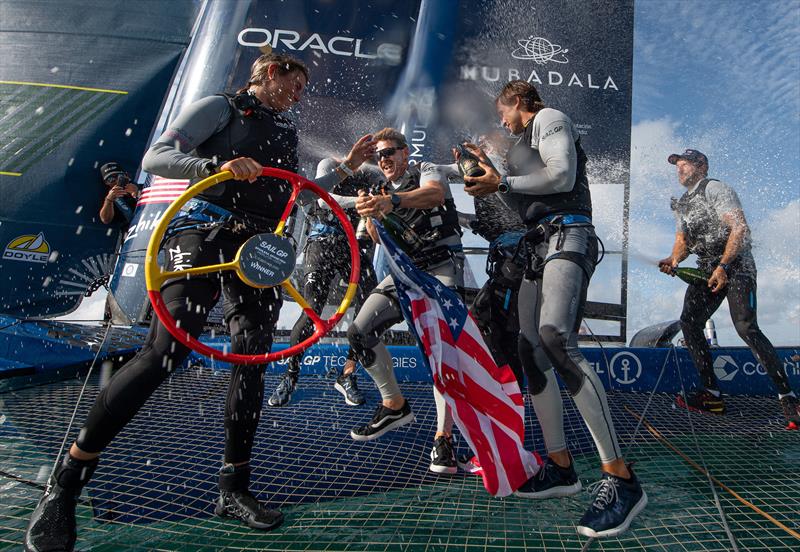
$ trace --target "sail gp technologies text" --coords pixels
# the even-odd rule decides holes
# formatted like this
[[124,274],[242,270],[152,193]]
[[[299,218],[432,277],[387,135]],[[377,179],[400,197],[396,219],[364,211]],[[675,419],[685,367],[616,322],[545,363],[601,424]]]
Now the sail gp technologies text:
[[399,65],[402,61],[403,49],[401,45],[393,43],[379,43],[372,52],[367,44],[372,41],[348,36],[338,35],[323,39],[320,33],[302,34],[293,30],[282,29],[246,28],[239,32],[237,40],[241,46],[258,48],[269,45],[274,49],[280,46],[291,51],[303,51],[307,49],[314,50],[322,54],[360,58],[371,60],[377,59],[389,65]]
[[[333,354],[307,354],[302,360],[302,365],[307,367],[318,366],[324,369],[335,368],[341,368],[345,366],[347,359],[347,355]],[[393,368],[398,369],[406,368],[412,369],[417,367],[417,359],[412,356],[400,356],[392,355]],[[284,359],[276,362],[276,364],[281,365],[287,364],[289,359]]]

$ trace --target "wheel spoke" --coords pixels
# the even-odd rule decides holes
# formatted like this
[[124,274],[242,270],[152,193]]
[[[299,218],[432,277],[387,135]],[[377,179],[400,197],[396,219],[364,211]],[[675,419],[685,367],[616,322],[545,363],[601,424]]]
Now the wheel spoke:
[[324,330],[327,326],[327,324],[311,307],[308,302],[298,290],[287,280],[282,283],[281,285],[298,304],[302,308],[304,312],[313,322],[316,328]]
[[189,268],[184,270],[170,271],[161,272],[160,277],[162,282],[171,278],[176,278],[193,275],[205,274],[224,271],[227,270],[236,270],[239,266],[234,262],[229,262],[220,264]]
[[298,196],[302,188],[293,182],[291,182],[293,189],[292,193],[289,198],[282,214],[279,222],[274,233],[277,235],[282,236],[285,228],[286,222],[296,202]]

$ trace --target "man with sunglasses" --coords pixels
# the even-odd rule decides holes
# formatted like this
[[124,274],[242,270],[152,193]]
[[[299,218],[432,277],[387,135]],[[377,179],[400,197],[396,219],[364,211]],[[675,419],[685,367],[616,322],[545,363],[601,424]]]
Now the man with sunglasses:
[[[433,275],[445,285],[454,289],[462,288],[464,257],[457,211],[447,182],[437,165],[425,162],[409,165],[409,152],[405,136],[395,129],[386,128],[373,135],[377,151],[377,163],[382,175],[372,195],[361,195],[356,202],[356,209],[362,217],[381,217],[390,212],[400,218],[419,235],[423,243],[409,255],[417,267]],[[367,372],[375,382],[383,398],[369,422],[352,430],[351,438],[361,441],[373,440],[414,420],[414,415],[395,378],[391,357],[381,337],[386,330],[403,320],[393,279],[390,274],[370,293],[348,331],[349,343]],[[430,470],[436,473],[455,473],[457,468],[452,445],[453,420],[442,395],[434,388],[437,416],[437,426],[431,458]],[[374,241],[378,241],[375,229],[369,221],[367,228]]]

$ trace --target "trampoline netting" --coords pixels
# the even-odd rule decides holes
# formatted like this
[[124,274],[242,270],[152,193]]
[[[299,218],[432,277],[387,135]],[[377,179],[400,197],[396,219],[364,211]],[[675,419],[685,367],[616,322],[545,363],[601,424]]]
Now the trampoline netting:
[[[403,383],[418,421],[373,442],[357,443],[348,437],[349,429],[367,419],[380,396],[366,381],[367,406],[347,407],[328,379],[316,375],[304,377],[289,406],[277,409],[265,407],[255,449],[253,489],[273,507],[280,507],[288,519],[278,531],[261,533],[213,516],[217,473],[223,450],[222,408],[229,372],[194,366],[177,373],[157,391],[136,418],[110,446],[79,507],[79,550],[387,550],[474,551],[541,550],[797,550],[800,546],[800,433],[786,430],[775,398],[730,397],[727,415],[718,417],[677,410],[670,395],[610,392],[609,399],[620,438],[651,499],[646,510],[620,538],[587,542],[576,534],[575,525],[591,499],[585,492],[571,498],[540,501],[492,498],[484,490],[479,478],[471,475],[437,476],[428,471],[430,443],[435,425],[435,409],[429,383]],[[0,394],[0,548],[18,549],[28,520],[55,459],[84,381],[70,380]],[[585,487],[600,474],[591,439],[570,399],[565,398],[566,430]],[[531,409],[527,408],[527,447],[543,452],[542,438]],[[78,407],[77,422],[82,421],[98,390],[99,379],[92,376]],[[267,389],[277,384],[277,375],[267,375]],[[456,434],[458,452],[468,452]]]

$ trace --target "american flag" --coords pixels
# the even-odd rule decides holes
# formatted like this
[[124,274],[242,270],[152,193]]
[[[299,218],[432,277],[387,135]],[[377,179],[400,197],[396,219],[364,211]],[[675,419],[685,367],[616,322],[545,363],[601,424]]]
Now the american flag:
[[416,268],[411,261],[392,241],[380,223],[374,221],[385,250],[389,269],[397,288],[399,301],[409,325],[416,333],[432,373],[434,384],[442,393],[461,432],[479,461],[486,490],[494,496],[507,496],[538,472],[541,462],[537,454],[524,450],[524,401],[514,374],[508,366],[498,367],[485,343],[477,326],[460,297],[434,277]]
[[155,176],[150,185],[142,190],[138,200],[137,205],[156,203],[171,203],[183,193],[189,184],[189,180],[168,179],[163,177]]

